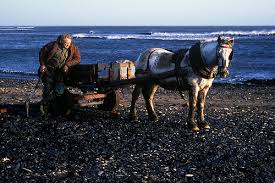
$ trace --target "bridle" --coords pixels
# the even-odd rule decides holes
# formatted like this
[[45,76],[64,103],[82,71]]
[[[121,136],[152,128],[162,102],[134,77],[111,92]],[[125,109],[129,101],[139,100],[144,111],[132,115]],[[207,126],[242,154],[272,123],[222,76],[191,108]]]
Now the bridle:
[[[232,45],[228,44],[224,44],[218,43],[218,45],[216,47],[216,60],[217,60],[216,62],[218,66],[218,70],[224,69],[225,67],[224,63],[225,64],[224,60],[220,54],[219,52],[221,48],[227,48],[232,50],[229,56],[229,65],[227,66],[230,66],[232,58],[233,58],[233,50]],[[222,59],[222,61],[220,65],[219,60]]]

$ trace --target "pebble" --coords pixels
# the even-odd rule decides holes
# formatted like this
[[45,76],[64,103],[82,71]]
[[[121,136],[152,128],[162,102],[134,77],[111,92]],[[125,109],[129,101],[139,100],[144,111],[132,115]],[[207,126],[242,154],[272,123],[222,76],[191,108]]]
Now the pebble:
[[99,171],[98,174],[100,176],[105,172],[103,171]]
[[187,174],[184,176],[189,177],[193,177],[195,175],[191,174]]
[[2,160],[2,162],[9,162],[11,160],[7,157],[4,157]]

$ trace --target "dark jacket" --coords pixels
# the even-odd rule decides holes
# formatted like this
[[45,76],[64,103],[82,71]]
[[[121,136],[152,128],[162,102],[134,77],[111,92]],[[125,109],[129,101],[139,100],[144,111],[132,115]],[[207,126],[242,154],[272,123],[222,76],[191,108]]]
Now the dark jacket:
[[[58,41],[54,41],[47,44],[40,49],[39,55],[39,59],[40,65],[47,65],[47,62],[53,57],[55,53],[58,48]],[[71,45],[68,50],[68,56],[65,62],[65,64],[69,67],[80,63],[80,59],[81,59],[79,50],[78,50],[77,46],[73,43],[71,43]]]

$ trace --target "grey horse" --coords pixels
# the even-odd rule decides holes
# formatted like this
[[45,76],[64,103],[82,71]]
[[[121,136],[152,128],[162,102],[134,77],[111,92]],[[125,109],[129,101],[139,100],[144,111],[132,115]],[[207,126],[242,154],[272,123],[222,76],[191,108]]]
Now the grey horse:
[[[179,74],[166,78],[158,80],[151,80],[149,79],[142,83],[136,84],[136,85],[132,94],[132,98],[129,117],[136,120],[137,118],[136,108],[135,106],[140,94],[143,94],[149,117],[152,121],[157,121],[158,119],[157,115],[154,109],[154,96],[158,86],[160,86],[166,89],[173,90],[188,91],[189,95],[189,102],[188,127],[194,131],[198,131],[202,128],[210,128],[209,124],[204,117],[204,112],[205,100],[209,89],[212,85],[213,81],[216,76],[224,77],[228,76],[229,72],[228,70],[233,54],[233,46],[234,38],[223,38],[218,37],[218,39],[209,41],[199,42],[194,45],[183,54],[183,57],[175,61],[174,57],[176,53],[160,48],[150,48],[141,53],[136,62],[136,77],[145,76],[148,74],[159,74],[167,72],[167,71],[180,70]],[[195,113],[196,109],[198,113],[198,122],[195,121]]]

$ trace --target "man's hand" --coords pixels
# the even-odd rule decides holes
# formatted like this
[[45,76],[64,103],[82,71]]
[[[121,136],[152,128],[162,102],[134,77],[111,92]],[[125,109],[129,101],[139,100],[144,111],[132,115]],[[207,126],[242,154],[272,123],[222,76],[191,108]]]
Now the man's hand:
[[43,75],[46,71],[46,66],[44,65],[40,65],[39,70],[38,68],[39,74],[38,72],[39,76]]
[[66,73],[68,72],[68,66],[65,64],[63,67],[63,72]]
[[40,66],[38,70],[38,74],[39,78],[42,77],[42,76],[46,71],[47,70],[45,65],[40,65]]
[[46,70],[46,69],[45,65],[40,65],[39,70],[40,73],[44,73]]

